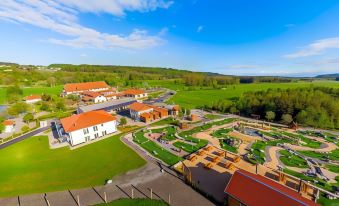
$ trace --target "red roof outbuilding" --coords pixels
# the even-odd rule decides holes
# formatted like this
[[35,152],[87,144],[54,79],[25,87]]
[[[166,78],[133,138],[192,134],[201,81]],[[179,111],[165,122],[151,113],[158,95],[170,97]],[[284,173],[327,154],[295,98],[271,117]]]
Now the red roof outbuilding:
[[270,206],[274,205],[285,206],[316,206],[319,205],[310,200],[303,197],[297,192],[285,186],[267,178],[260,175],[255,174],[248,172],[244,170],[237,170],[233,175],[230,180],[225,190],[225,194],[226,193],[235,199],[248,206]]

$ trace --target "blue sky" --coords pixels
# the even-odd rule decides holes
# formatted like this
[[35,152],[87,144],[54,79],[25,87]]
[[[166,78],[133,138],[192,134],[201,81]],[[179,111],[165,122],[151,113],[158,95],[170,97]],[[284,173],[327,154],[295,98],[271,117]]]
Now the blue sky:
[[0,0],[0,61],[45,65],[56,63],[154,66],[214,72],[236,75],[271,75],[294,76],[310,76],[319,74],[339,72],[339,0],[278,0],[272,1],[264,0],[112,0]]

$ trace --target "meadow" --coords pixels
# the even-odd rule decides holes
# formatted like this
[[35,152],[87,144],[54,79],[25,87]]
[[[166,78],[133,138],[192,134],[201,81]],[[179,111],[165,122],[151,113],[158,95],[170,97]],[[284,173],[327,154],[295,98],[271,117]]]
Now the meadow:
[[[301,82],[285,83],[260,83],[246,84],[230,85],[224,88],[220,89],[209,89],[203,88],[190,91],[191,90],[181,90],[184,88],[177,85],[167,87],[178,91],[172,98],[168,100],[169,103],[173,103],[178,104],[186,108],[194,108],[200,106],[207,105],[211,105],[212,103],[221,99],[231,99],[236,98],[240,96],[245,92],[265,90],[270,89],[275,89],[279,88],[281,89],[296,88],[314,86],[321,86],[328,87],[339,88],[339,82],[333,81],[323,81],[305,82],[299,81]],[[168,80],[162,86],[166,88],[169,84]]]
[[[56,95],[60,95],[61,91],[62,93],[63,85],[57,85],[59,86],[49,87],[26,87],[22,88],[23,90],[23,96],[26,96],[34,94],[39,94],[39,95],[43,94]],[[6,102],[6,95],[7,91],[6,87],[1,87],[0,90],[0,104],[5,104]]]
[[0,196],[13,196],[18,195],[80,188],[106,184],[105,181],[115,176],[140,167],[145,165],[146,161],[140,157],[135,152],[120,141],[120,135],[116,135],[71,151],[68,147],[50,150],[48,144],[48,138],[45,136],[35,136],[0,150]]

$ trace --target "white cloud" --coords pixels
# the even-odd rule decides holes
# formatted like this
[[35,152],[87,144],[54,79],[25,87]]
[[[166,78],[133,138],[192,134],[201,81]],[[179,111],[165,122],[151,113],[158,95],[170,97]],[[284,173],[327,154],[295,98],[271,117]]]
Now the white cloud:
[[155,0],[54,0],[65,6],[69,7],[85,12],[99,13],[103,12],[118,16],[122,16],[125,15],[125,11],[138,11],[143,12],[152,11],[158,8],[169,8],[173,3],[173,1]]
[[165,41],[156,35],[148,35],[147,31],[135,29],[129,35],[120,35],[101,32],[88,27],[82,26],[78,21],[78,11],[97,13],[107,13],[118,16],[124,16],[126,11],[138,11],[142,12],[151,11],[160,8],[168,8],[172,3],[172,1],[152,0],[70,0],[43,0],[39,1],[33,0],[0,0],[0,19],[4,19],[8,21],[25,24],[29,24],[38,27],[51,30],[60,34],[64,35],[67,39],[48,39],[52,43],[75,47],[84,47],[108,49],[113,48],[143,49],[159,45]]
[[331,38],[323,39],[316,41],[308,45],[299,51],[294,53],[285,55],[284,57],[289,58],[296,58],[312,56],[323,54],[326,50],[331,49],[338,49],[339,47],[339,37],[334,37],[336,38]]
[[163,27],[165,28],[162,28],[158,34],[159,36],[163,36],[167,34],[169,30],[168,27]]
[[199,27],[198,25],[197,32],[198,33],[200,33],[204,28],[204,26],[200,25]]

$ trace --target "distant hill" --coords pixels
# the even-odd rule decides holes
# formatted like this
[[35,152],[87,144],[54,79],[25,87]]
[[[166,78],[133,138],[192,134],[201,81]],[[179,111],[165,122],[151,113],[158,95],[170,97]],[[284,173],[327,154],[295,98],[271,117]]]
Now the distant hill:
[[315,76],[315,78],[329,78],[334,79],[332,78],[336,79],[334,78],[339,78],[339,73],[335,73],[333,74],[324,74]]

